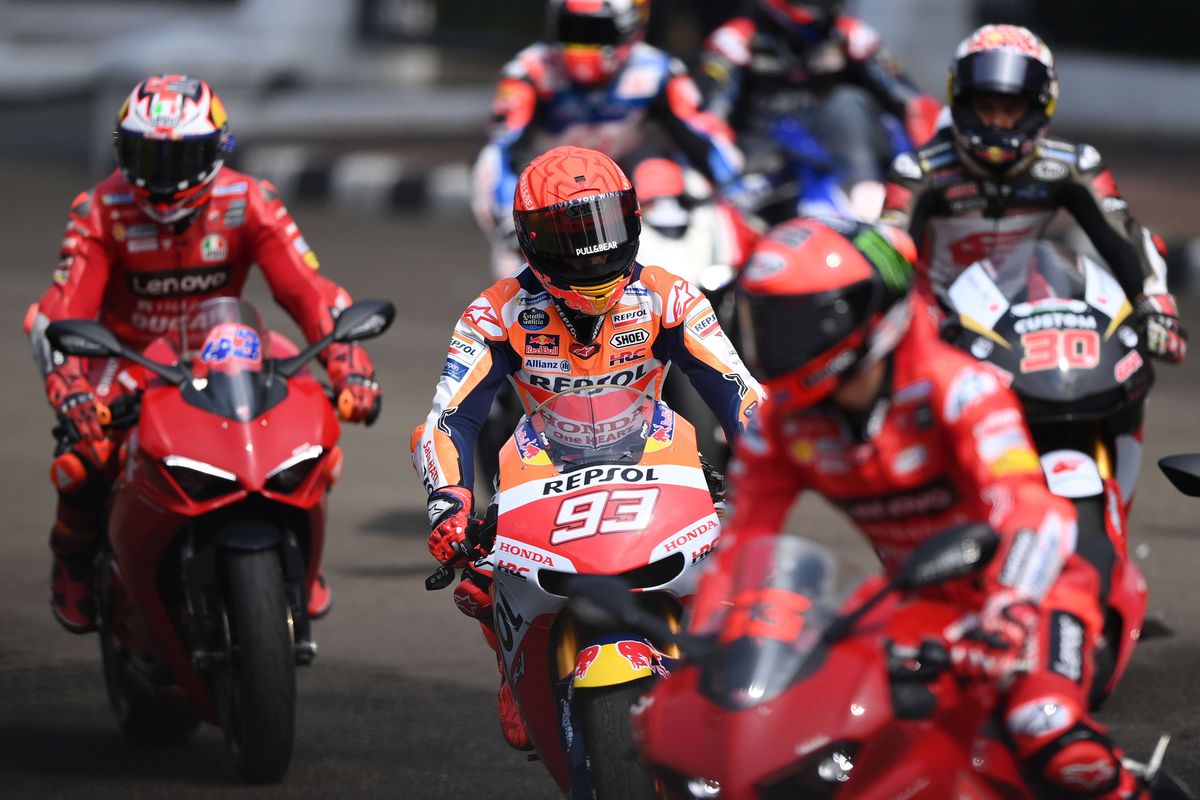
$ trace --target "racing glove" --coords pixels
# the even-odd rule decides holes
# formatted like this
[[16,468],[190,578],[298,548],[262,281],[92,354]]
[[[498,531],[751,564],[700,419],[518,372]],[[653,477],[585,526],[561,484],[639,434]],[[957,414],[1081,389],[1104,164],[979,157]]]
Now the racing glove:
[[1181,363],[1186,356],[1187,344],[1187,333],[1180,322],[1178,309],[1174,297],[1168,293],[1140,295],[1135,304],[1135,313],[1144,330],[1148,352],[1154,357],[1173,363]]
[[327,353],[326,370],[335,393],[339,417],[344,421],[361,422],[369,426],[375,422],[380,411],[381,393],[378,383],[375,379],[373,363],[363,348],[352,344],[336,343],[329,347]]
[[906,105],[905,112],[905,128],[914,147],[920,148],[930,141],[937,132],[937,125],[943,106],[932,96],[922,94],[911,98]]
[[465,541],[473,503],[472,492],[464,486],[447,485],[433,491],[429,496],[427,503],[427,512],[432,531],[428,540],[429,549],[434,558],[441,562],[447,562],[463,554],[454,546]]
[[106,437],[102,426],[110,417],[107,407],[96,399],[91,385],[82,373],[78,358],[69,358],[65,363],[51,372],[46,378],[45,387],[49,403],[61,420],[81,438],[99,441]]
[[1002,688],[1006,688],[1015,675],[1026,667],[1026,653],[1037,627],[1038,613],[1033,602],[1008,590],[1002,590],[991,597],[982,609],[978,627],[963,634],[950,648],[951,661],[960,676],[969,681],[992,681]]

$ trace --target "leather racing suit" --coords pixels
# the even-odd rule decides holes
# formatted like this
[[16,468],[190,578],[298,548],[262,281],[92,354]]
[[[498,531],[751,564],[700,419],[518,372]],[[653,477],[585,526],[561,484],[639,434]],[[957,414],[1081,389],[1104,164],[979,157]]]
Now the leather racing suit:
[[[721,328],[710,303],[698,289],[661,268],[637,264],[620,304],[600,318],[562,312],[528,267],[515,277],[499,280],[468,306],[455,327],[431,411],[412,439],[413,462],[428,492],[447,485],[473,486],[475,440],[497,390],[506,378],[510,378],[527,410],[569,387],[606,384],[626,386],[658,395],[669,364],[678,364],[713,411],[731,441],[738,435],[763,393]],[[594,336],[580,329],[588,325],[596,326]]]
[[1099,575],[1075,552],[1075,511],[1070,503],[1049,493],[1017,399],[986,366],[938,339],[930,319],[919,312],[891,357],[886,388],[862,421],[853,422],[830,401],[781,419],[768,401],[739,441],[730,475],[731,515],[723,533],[713,585],[701,587],[696,614],[699,619],[722,599],[721,579],[746,541],[779,532],[797,494],[809,489],[820,494],[847,515],[866,536],[888,573],[895,571],[922,541],[957,523],[986,521],[1002,535],[1002,547],[981,581],[957,581],[923,590],[975,612],[1000,593],[1014,593],[1037,603],[1037,639],[1030,671],[1017,676],[1005,694],[1003,722],[1019,757],[1047,780],[1068,786],[1082,763],[1095,769],[1090,789],[1102,789],[1117,779],[1119,767],[1103,731],[1087,714],[1094,642],[1104,619],[1097,601]]
[[[906,229],[918,247],[917,290],[932,307],[941,310],[949,307],[947,291],[961,272],[976,261],[987,258],[999,264],[1016,246],[1043,237],[1056,212],[1062,208],[1072,215],[1109,266],[1131,303],[1142,294],[1167,296],[1166,265],[1158,238],[1133,218],[1110,172],[1095,147],[1042,137],[1033,155],[1004,176],[987,175],[959,153],[951,128],[943,128],[927,146],[895,158],[890,175],[882,221]],[[1114,420],[1117,452],[1116,479],[1128,511],[1141,463],[1143,413],[1140,405],[1124,419]]]
[[[134,394],[140,387],[140,370],[115,359],[87,359],[71,356],[57,363],[44,333],[49,323],[67,318],[98,319],[125,345],[140,351],[175,325],[183,313],[207,298],[241,295],[252,262],[259,266],[275,298],[294,319],[310,342],[332,330],[334,316],[352,301],[347,291],[318,274],[318,261],[271,184],[223,166],[215,178],[210,197],[190,218],[166,226],[149,219],[134,202],[130,186],[118,169],[92,189],[79,194],[72,203],[52,285],[28,313],[26,323],[35,358],[44,375],[63,373],[89,387],[99,402],[111,405],[121,394]],[[50,547],[62,560],[78,562],[88,559],[96,546],[108,488],[115,476],[119,433],[99,443],[81,439],[68,454],[77,458],[66,463],[57,458],[52,474],[59,496],[57,516]],[[365,374],[374,374],[369,358],[359,346],[333,345],[322,359],[346,358]]]
[[[749,16],[731,19],[708,36],[702,52],[697,83],[704,97],[704,109],[729,122],[738,135],[738,142],[747,156],[747,172],[761,171],[777,148],[769,128],[775,120],[786,117],[799,119],[831,154],[843,188],[852,195],[856,185],[882,182],[895,147],[881,119],[886,113],[905,125],[908,139],[920,143],[932,136],[939,103],[919,90],[884,46],[878,33],[860,19],[839,15],[825,40],[799,45],[762,11]],[[876,215],[882,198],[874,198]]]
[[[574,145],[599,150],[623,165],[632,175],[634,162],[654,155],[675,157],[677,151],[716,186],[723,186],[738,178],[742,164],[741,154],[732,143],[733,134],[721,120],[699,110],[700,95],[681,61],[645,43],[634,44],[627,63],[604,85],[580,87],[569,79],[556,48],[540,42],[521,51],[504,69],[493,104],[490,140],[474,163],[474,213],[481,227],[493,239],[493,265],[496,278],[513,276],[522,265],[511,230],[511,208],[519,170],[534,156],[559,145]],[[647,123],[653,123],[657,137],[649,133]]]

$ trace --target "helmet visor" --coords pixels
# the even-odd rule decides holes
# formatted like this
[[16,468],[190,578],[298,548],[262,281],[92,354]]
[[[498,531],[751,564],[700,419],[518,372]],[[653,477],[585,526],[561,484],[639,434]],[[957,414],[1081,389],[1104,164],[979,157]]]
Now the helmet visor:
[[559,15],[557,22],[557,30],[553,32],[556,41],[566,44],[576,44],[598,46],[616,46],[624,43],[626,37],[620,32],[614,18],[606,17],[574,14],[565,12]]
[[957,82],[963,95],[975,92],[995,92],[1003,94],[1025,95],[1044,107],[1048,99],[1045,95],[1049,78],[1046,66],[1036,59],[1020,51],[999,49],[978,52],[968,55],[959,62],[957,68]]
[[864,281],[846,289],[812,295],[769,296],[765,297],[747,296],[744,308],[748,311],[750,328],[753,334],[752,357],[765,379],[775,378],[802,367],[851,337],[874,312],[874,290],[871,281]]
[[514,218],[521,243],[532,265],[555,281],[567,286],[585,286],[598,284],[611,279],[628,268],[635,258],[641,226],[637,199],[632,189],[580,198],[535,211],[516,211]]
[[171,140],[149,139],[137,133],[118,129],[116,140],[116,152],[118,163],[131,183],[150,192],[152,196],[169,196],[203,182],[212,172],[220,156],[220,140],[217,134]]

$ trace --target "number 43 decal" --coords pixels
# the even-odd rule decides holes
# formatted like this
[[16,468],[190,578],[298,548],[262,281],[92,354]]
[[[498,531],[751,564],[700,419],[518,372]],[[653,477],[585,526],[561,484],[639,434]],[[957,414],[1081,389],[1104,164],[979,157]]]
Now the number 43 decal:
[[1099,363],[1100,337],[1096,331],[1073,329],[1066,330],[1047,329],[1023,335],[1020,340],[1025,353],[1020,363],[1022,373],[1028,373],[1058,368],[1081,369],[1091,369]]
[[551,535],[550,544],[556,545],[601,534],[629,533],[643,530],[650,521],[660,490],[656,488],[644,489],[625,489],[596,491],[565,499],[560,506]]

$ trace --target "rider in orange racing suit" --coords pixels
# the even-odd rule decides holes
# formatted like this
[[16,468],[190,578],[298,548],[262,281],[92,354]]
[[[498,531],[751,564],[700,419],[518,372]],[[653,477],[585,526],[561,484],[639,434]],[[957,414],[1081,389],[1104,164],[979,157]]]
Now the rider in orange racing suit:
[[[91,565],[102,523],[104,501],[116,469],[117,442],[100,425],[110,417],[109,403],[139,389],[138,379],[118,359],[85,359],[53,352],[43,332],[51,322],[64,319],[98,319],[124,344],[139,351],[170,330],[186,311],[209,297],[240,296],[252,263],[258,264],[276,300],[290,313],[310,342],[332,330],[334,317],[352,301],[346,291],[317,273],[319,262],[271,185],[223,166],[223,157],[233,147],[224,107],[206,82],[184,75],[150,76],[136,85],[118,114],[115,142],[116,170],[92,189],[79,194],[72,203],[52,285],[28,313],[25,323],[51,406],[79,441],[56,458],[50,474],[60,497],[50,542],[54,555],[52,609],[60,624],[78,634],[94,628]],[[346,420],[373,422],[380,398],[371,360],[360,346],[333,344],[321,355]],[[309,616],[322,616],[331,604],[331,593],[322,575],[310,587]]]
[[951,639],[953,659],[964,676],[998,680],[1004,699],[1003,721],[1009,739],[1035,783],[1052,797],[1138,798],[1139,780],[1124,767],[1103,729],[1087,714],[1093,650],[1103,622],[1096,570],[1075,552],[1076,520],[1073,504],[1049,492],[1017,399],[989,368],[940,340],[931,318],[908,290],[913,243],[898,231],[845,223],[839,233],[812,220],[795,220],[773,229],[757,248],[741,278],[745,318],[754,340],[746,345],[747,359],[762,371],[769,397],[738,443],[728,489],[732,510],[713,572],[704,576],[694,609],[701,624],[726,600],[725,586],[739,550],[748,540],[778,532],[798,493],[812,489],[842,510],[867,537],[888,573],[894,572],[921,542],[955,524],[986,521],[1002,535],[1001,550],[980,581],[959,581],[927,590],[961,605],[966,615]]
[[[412,436],[413,463],[429,491],[430,551],[441,562],[457,559],[472,508],[473,461],[476,438],[497,389],[506,378],[512,379],[527,409],[571,387],[611,384],[658,394],[669,363],[678,364],[714,412],[731,441],[739,433],[763,393],[718,325],[715,312],[699,290],[661,268],[635,262],[641,223],[637,197],[627,177],[611,159],[599,152],[575,147],[557,147],[537,158],[522,172],[516,192],[514,218],[527,267],[514,277],[498,281],[471,303],[456,324],[429,416]],[[477,566],[466,569],[454,597],[461,611],[480,620],[489,646],[499,650],[491,625],[490,572]],[[506,741],[524,750],[530,743],[501,667],[500,718]]]

